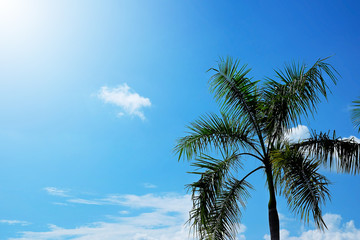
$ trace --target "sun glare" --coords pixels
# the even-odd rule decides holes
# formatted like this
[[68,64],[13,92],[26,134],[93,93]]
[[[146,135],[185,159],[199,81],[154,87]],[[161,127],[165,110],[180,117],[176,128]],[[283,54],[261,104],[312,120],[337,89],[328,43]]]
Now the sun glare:
[[0,24],[4,26],[10,27],[15,24],[19,24],[17,23],[21,21],[22,16],[25,14],[24,7],[20,1],[5,0],[1,0],[0,3]]
[[37,19],[34,5],[30,1],[14,0],[0,0],[0,30],[2,34],[8,34],[21,32],[30,30],[34,25],[36,19]]

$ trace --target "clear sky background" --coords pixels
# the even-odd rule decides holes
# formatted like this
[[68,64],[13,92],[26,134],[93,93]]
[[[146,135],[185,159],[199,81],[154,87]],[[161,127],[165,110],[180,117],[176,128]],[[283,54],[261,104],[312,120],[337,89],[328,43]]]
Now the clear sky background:
[[[187,124],[205,113],[218,112],[218,107],[208,89],[209,68],[215,66],[219,57],[233,56],[253,69],[250,74],[257,80],[273,74],[273,69],[282,68],[286,62],[298,61],[313,64],[318,58],[333,56],[328,60],[342,76],[337,86],[332,86],[333,95],[321,104],[317,115],[296,129],[294,133],[305,137],[310,128],[323,131],[336,130],[341,137],[360,136],[351,126],[349,106],[360,93],[359,61],[360,57],[360,5],[355,1],[170,1],[163,0],[93,1],[88,0],[38,1],[0,0],[0,239],[69,239],[84,240],[103,239],[148,240],[187,239],[188,231],[184,225],[191,205],[184,185],[196,179],[185,172],[191,170],[188,162],[178,162],[172,151],[177,138],[185,135]],[[316,231],[313,224],[305,225],[288,211],[285,200],[279,198],[279,209],[283,239],[293,240],[322,239],[360,239],[360,176],[341,175],[322,170],[333,183],[331,187],[332,199],[323,210],[329,229],[325,234]],[[255,187],[243,217],[239,239],[266,239],[268,234],[267,211],[267,195],[264,176],[259,174],[249,179]],[[255,162],[249,161],[247,166],[256,167]]]

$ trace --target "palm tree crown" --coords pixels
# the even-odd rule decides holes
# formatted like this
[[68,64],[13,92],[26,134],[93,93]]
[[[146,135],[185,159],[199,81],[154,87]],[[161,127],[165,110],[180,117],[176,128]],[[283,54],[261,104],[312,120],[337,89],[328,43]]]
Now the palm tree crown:
[[[322,97],[327,98],[329,87],[325,77],[327,77],[335,84],[337,80],[335,69],[322,58],[309,68],[304,64],[286,65],[283,71],[275,70],[275,79],[267,78],[263,81],[254,81],[248,77],[250,70],[246,65],[240,67],[238,62],[229,58],[220,60],[217,69],[209,69],[215,73],[209,80],[210,88],[221,107],[221,115],[207,114],[189,125],[188,135],[179,139],[175,148],[179,158],[195,159],[192,165],[198,169],[192,174],[199,174],[199,180],[187,186],[192,192],[193,208],[190,213],[189,223],[199,239],[235,239],[242,211],[250,194],[251,185],[246,178],[257,171],[264,171],[269,192],[269,201],[268,205],[271,240],[279,239],[279,221],[276,205],[276,195],[283,195],[287,200],[289,208],[308,223],[311,217],[320,229],[327,227],[322,218],[321,207],[330,196],[328,188],[329,181],[318,170],[321,164],[336,166],[339,171],[357,173],[360,169],[359,159],[360,145],[351,139],[345,140],[329,134],[313,132],[311,138],[298,142],[290,142],[284,137],[290,127],[299,124],[301,120],[314,114]],[[259,161],[258,167],[240,177],[238,171],[242,168],[245,158]]]

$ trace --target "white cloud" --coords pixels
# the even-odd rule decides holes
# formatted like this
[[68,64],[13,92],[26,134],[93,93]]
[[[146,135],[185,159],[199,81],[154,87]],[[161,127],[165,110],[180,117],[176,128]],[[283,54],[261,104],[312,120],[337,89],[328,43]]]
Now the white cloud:
[[76,198],[68,199],[67,202],[79,204],[92,205],[112,205],[123,206],[131,208],[139,209],[144,208],[151,208],[156,209],[162,212],[168,212],[172,211],[179,212],[188,212],[191,206],[192,205],[184,205],[183,202],[190,202],[190,198],[189,195],[179,195],[171,193],[167,194],[164,194],[160,196],[152,194],[140,195],[127,194],[125,195],[109,195],[103,198],[96,199],[92,199]]
[[98,222],[90,225],[71,229],[66,229],[55,226],[51,226],[48,232],[23,232],[22,237],[8,239],[11,240],[40,240],[61,239],[84,240],[116,240],[120,239],[125,240],[166,240],[170,239],[175,240],[179,240],[188,239],[188,231],[182,225],[171,225],[164,228],[145,228],[141,226],[136,226],[130,223],[114,223]]
[[303,140],[310,137],[310,132],[307,126],[301,125],[297,125],[299,126],[289,129],[288,131],[285,135],[284,138],[288,139],[291,142],[298,142],[299,140]]
[[354,136],[351,136],[347,138],[342,138],[342,140],[353,140],[357,143],[360,143],[360,139]]
[[74,198],[76,199],[71,199],[67,200],[68,202],[81,204],[92,205],[104,205],[104,203],[100,201],[94,200],[83,199],[79,198]]
[[129,195],[113,195],[106,197],[108,198],[101,199],[108,204],[120,205],[132,208],[151,208],[156,209],[161,212],[175,212],[186,213],[187,216],[189,211],[191,207],[190,195],[167,194],[159,196],[152,194],[140,195],[142,196],[127,194]]
[[57,202],[53,202],[54,205],[64,206],[68,206],[68,204],[67,203]]
[[4,224],[15,225],[21,225],[23,226],[30,225],[30,223],[26,221],[14,220],[10,220],[2,219],[1,221],[0,219],[0,223]]
[[[125,240],[177,240],[192,239],[188,227],[185,223],[187,221],[192,204],[190,195],[182,195],[170,193],[159,195],[152,194],[140,195],[112,195],[95,201],[101,202],[104,204],[110,204],[122,206],[123,208],[136,209],[137,215],[132,215],[127,211],[120,211],[117,215],[109,216],[108,221],[96,222],[81,226],[72,228],[63,228],[53,225],[49,225],[49,230],[42,232],[35,232],[31,231],[21,232],[19,238],[12,238],[8,240],[40,240],[61,239],[84,240],[96,240],[100,239],[107,240],[116,240],[120,239]],[[245,226],[241,225],[238,240],[246,240],[244,233],[247,230]],[[79,203],[85,203],[80,200]]]
[[[13,240],[27,240],[64,239],[70,238],[74,240],[93,240],[97,239],[112,240],[118,239],[131,240],[159,240],[172,239],[177,240],[188,239],[189,233],[188,228],[183,224],[186,222],[191,205],[190,196],[186,195],[167,194],[160,196],[156,196],[152,194],[139,196],[135,195],[111,196],[101,200],[105,203],[126,206],[124,207],[143,209],[144,211],[135,216],[124,216],[125,211],[121,211],[119,215],[111,217],[114,222],[98,222],[70,229],[63,228],[53,225],[49,225],[49,230],[44,232],[22,232],[20,238],[13,238]],[[88,204],[86,201],[78,201],[78,203],[83,203]]]
[[145,183],[142,185],[146,188],[151,188],[149,189],[153,188],[157,188],[157,186],[153,184],[149,183]]
[[[336,214],[325,214],[323,218],[327,225],[328,229],[323,232],[317,229],[305,230],[298,236],[291,236],[290,232],[285,229],[281,229],[280,234],[282,240],[356,240],[360,239],[360,229],[356,228],[353,220],[342,224],[342,219],[340,215]],[[264,239],[266,240],[270,240],[270,236],[265,234]]]
[[53,187],[47,187],[43,189],[49,194],[55,196],[65,197],[69,197],[69,195],[67,193],[68,191],[60,189]]
[[[307,126],[303,125],[298,125],[297,127],[291,128],[284,134],[284,138],[288,139],[291,142],[295,142],[306,139],[310,137],[310,132]],[[345,137],[341,139],[344,140],[353,140],[358,143],[360,143],[360,139],[355,136],[351,136],[349,137]]]
[[124,112],[117,113],[119,117],[124,115],[125,113],[130,115],[134,115],[139,117],[144,121],[145,117],[141,109],[144,107],[150,107],[151,105],[150,99],[141,96],[137,93],[131,90],[131,89],[126,83],[115,88],[110,88],[106,86],[101,87],[100,92],[99,90],[98,97],[106,103],[111,103],[116,105],[120,107]]

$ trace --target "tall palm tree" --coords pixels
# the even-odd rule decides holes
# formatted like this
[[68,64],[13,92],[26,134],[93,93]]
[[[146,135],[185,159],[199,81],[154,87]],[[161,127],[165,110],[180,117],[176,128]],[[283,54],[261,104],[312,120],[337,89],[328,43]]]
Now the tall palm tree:
[[[314,114],[322,97],[326,98],[329,91],[328,84],[324,77],[328,77],[335,84],[337,80],[336,71],[325,59],[320,59],[309,68],[304,64],[286,65],[283,71],[275,70],[275,79],[267,78],[262,81],[254,81],[248,77],[249,70],[246,65],[239,67],[239,62],[228,58],[219,60],[218,69],[209,69],[215,73],[209,80],[210,88],[221,107],[221,115],[207,114],[189,125],[188,135],[179,139],[175,148],[179,158],[194,159],[193,166],[198,169],[192,174],[199,174],[199,180],[187,186],[192,192],[193,207],[190,213],[189,222],[195,235],[200,239],[235,239],[242,211],[250,194],[251,185],[246,179],[259,170],[265,174],[269,194],[268,211],[271,240],[279,240],[279,220],[276,199],[277,195],[283,195],[287,200],[289,208],[306,222],[312,217],[317,227],[321,229],[327,228],[322,217],[321,206],[330,196],[328,188],[329,181],[318,171],[321,164],[336,168],[339,172],[358,173],[360,169],[359,159],[360,145],[352,139],[341,139],[332,134],[313,131],[310,138],[297,142],[291,142],[285,137],[288,130]],[[242,168],[244,160],[258,161],[258,167],[241,175],[238,170]]]

